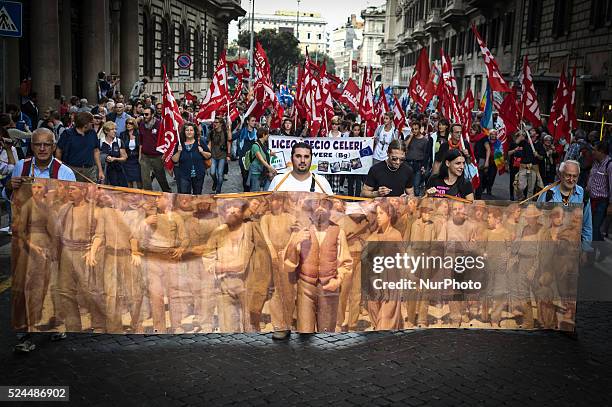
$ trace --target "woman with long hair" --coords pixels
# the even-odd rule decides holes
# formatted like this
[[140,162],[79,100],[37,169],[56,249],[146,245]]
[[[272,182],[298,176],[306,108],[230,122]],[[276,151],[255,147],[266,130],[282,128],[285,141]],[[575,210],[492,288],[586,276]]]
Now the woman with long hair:
[[253,145],[249,153],[251,162],[249,168],[248,178],[251,192],[262,191],[267,190],[272,178],[278,173],[270,164],[270,159],[271,153],[268,146],[269,130],[264,127],[260,127],[257,132],[258,139]]
[[439,169],[440,164],[443,158],[440,152],[440,148],[443,144],[447,143],[450,137],[451,133],[450,123],[448,119],[442,117],[437,125],[437,131],[431,134],[429,138],[429,144],[431,149],[431,153],[432,173],[437,173]]
[[127,179],[128,186],[134,188],[142,188],[141,174],[139,161],[140,157],[140,146],[138,134],[138,126],[135,118],[129,118],[126,122],[126,130],[121,133],[121,139],[126,150],[127,154],[127,159],[123,164],[124,171]]
[[[401,310],[400,292],[397,290],[388,290],[382,289],[376,291],[368,300],[368,310],[372,324],[375,330],[398,330],[403,328],[403,320]],[[395,223],[397,216],[396,210],[387,199],[386,201],[377,202],[375,208],[376,230],[368,237],[367,241],[369,245],[376,245],[376,242],[396,242],[402,242],[402,234],[392,226]],[[385,269],[381,275],[375,275],[385,281],[399,281],[398,269]],[[385,246],[381,246],[383,252]]]
[[428,181],[426,193],[429,196],[443,197],[445,195],[455,196],[470,200],[474,199],[473,189],[471,184],[464,176],[466,161],[464,154],[458,149],[452,149],[447,152],[438,174],[432,175]]
[[230,161],[230,155],[232,139],[229,137],[224,120],[220,117],[216,117],[213,122],[212,129],[208,136],[208,148],[212,156],[212,164],[210,170],[210,174],[213,181],[213,192],[217,193],[221,193],[221,191],[224,179],[224,170],[226,163]]
[[188,122],[183,125],[180,134],[180,141],[174,154],[172,157],[172,161],[179,164],[176,171],[178,192],[184,194],[188,194],[201,195],[206,172],[205,160],[210,159],[211,155],[206,146],[201,146],[199,142],[199,136],[197,138],[198,128],[194,123]]

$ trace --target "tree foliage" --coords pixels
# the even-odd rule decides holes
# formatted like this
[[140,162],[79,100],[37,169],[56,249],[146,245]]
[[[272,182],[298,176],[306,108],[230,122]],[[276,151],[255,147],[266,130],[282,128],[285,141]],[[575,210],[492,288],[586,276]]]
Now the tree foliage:
[[[264,29],[259,32],[254,34],[254,46],[257,41],[260,42],[267,55],[270,64],[271,76],[271,80],[275,83],[284,82],[287,77],[287,73],[290,68],[291,70],[300,62],[300,50],[298,46],[298,41],[291,32],[277,32],[271,29]],[[238,43],[241,47],[249,49],[250,45],[250,32],[246,31],[241,31],[238,37]]]

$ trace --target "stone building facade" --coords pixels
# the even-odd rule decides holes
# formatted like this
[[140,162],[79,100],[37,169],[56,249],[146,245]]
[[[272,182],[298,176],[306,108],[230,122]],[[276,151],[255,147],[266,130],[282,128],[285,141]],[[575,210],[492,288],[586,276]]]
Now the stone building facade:
[[383,82],[398,88],[407,88],[421,47],[427,47],[430,60],[439,60],[441,46],[451,58],[461,97],[470,88],[478,100],[486,88],[486,72],[481,53],[470,28],[474,23],[495,57],[506,80],[516,82],[525,54],[529,57],[542,113],[549,111],[562,67],[577,67],[577,106],[579,117],[596,117],[598,111],[612,103],[612,69],[612,2],[606,0],[387,0],[385,38],[378,50],[383,65]]
[[358,64],[360,56],[360,49],[363,39],[363,21],[358,21],[356,15],[352,14],[344,25],[333,30],[331,40],[330,50],[331,56],[335,63],[336,70],[335,74],[343,80],[347,80],[352,77],[355,80],[360,77],[360,72]]
[[[166,65],[173,90],[181,91],[186,87],[197,92],[206,88],[212,77],[218,54],[227,46],[228,23],[245,14],[238,0],[47,0],[23,0],[24,18],[24,34],[21,39],[6,39],[10,64],[6,64],[5,78],[7,103],[19,103],[19,85],[25,79],[31,78],[31,89],[37,93],[40,106],[57,106],[59,95],[84,97],[94,104],[97,98],[97,74],[102,71],[119,78],[121,92],[126,96],[136,80],[143,77],[149,78],[147,92],[161,94],[163,69],[161,65]],[[176,58],[181,52],[192,55],[193,62],[188,75],[180,78]]]
[[377,7],[371,6],[361,11],[361,16],[363,20],[363,34],[359,57],[359,65],[361,68],[366,67],[372,67],[373,81],[377,82],[381,80],[382,67],[380,57],[377,53],[378,48],[380,44],[384,39],[385,23],[385,18],[386,10],[384,5]]

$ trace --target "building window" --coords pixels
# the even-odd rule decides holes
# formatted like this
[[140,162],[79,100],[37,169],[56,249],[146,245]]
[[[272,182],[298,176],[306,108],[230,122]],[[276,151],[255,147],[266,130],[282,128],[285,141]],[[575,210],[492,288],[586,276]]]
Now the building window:
[[311,34],[309,31],[307,34],[307,39],[311,39]]
[[317,36],[319,41],[320,40],[321,40],[322,37],[321,34],[318,34]]
[[155,52],[154,48],[155,34],[155,18],[151,15],[149,7],[145,6],[143,10],[143,75],[153,78],[154,74],[154,60]]
[[499,30],[500,26],[499,21],[499,17],[497,17],[492,20],[491,19],[490,30],[489,39],[488,44],[489,48],[494,49],[498,47],[499,39]]
[[[175,27],[169,15],[167,15],[162,18],[161,31],[161,63],[166,66],[166,71],[170,79],[173,76],[174,70],[174,58],[175,36]],[[163,74],[163,68],[162,70],[162,76]]]
[[199,28],[195,30],[194,37],[194,53],[193,57],[194,61],[194,74],[195,78],[203,78],[203,35]]
[[457,37],[457,54],[458,56],[462,56],[464,54],[465,44],[465,31],[463,31],[459,33]]
[[609,0],[592,0],[590,20],[590,28],[601,28],[606,25],[610,26],[612,23],[612,5]]
[[503,36],[503,45],[508,46],[512,44],[512,39],[514,32],[514,20],[515,16],[514,12],[509,12],[504,15]]
[[474,48],[475,38],[472,30],[471,29],[466,32],[468,32],[468,36],[466,50],[468,55],[471,55],[473,52]]
[[215,62],[214,55],[214,38],[211,30],[208,31],[207,40],[207,76],[208,78],[212,78],[214,74],[214,60]]
[[553,16],[553,20],[552,33],[553,37],[559,37],[564,36],[568,34],[570,29],[571,18],[572,0],[555,0],[555,4]]
[[527,29],[527,38],[528,42],[533,42],[539,40],[542,11],[542,0],[530,0],[529,3]]
[[190,30],[187,23],[184,19],[179,27],[179,52],[184,53],[191,53],[190,46]]
[[453,58],[456,56],[456,43],[457,45],[456,36],[454,35],[449,39],[450,43],[450,57]]

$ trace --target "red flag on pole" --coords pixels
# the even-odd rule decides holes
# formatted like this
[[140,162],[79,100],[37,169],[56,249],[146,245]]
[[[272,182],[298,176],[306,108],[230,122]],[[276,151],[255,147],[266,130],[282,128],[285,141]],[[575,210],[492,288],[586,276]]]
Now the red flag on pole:
[[370,71],[368,75],[367,67],[364,67],[364,71],[362,79],[362,86],[360,94],[359,111],[359,115],[361,116],[361,120],[364,121],[372,120],[374,118],[373,109],[372,77],[371,79],[372,72],[372,68],[370,66]]
[[578,126],[575,106],[576,100],[576,67],[574,64],[571,81],[569,86],[568,115],[568,125],[570,130],[576,129]]
[[378,124],[383,124],[383,118],[384,114],[390,111],[390,109],[386,97],[382,83],[380,85],[380,90],[379,97],[375,105],[375,116]]
[[197,120],[209,120],[213,117],[213,113],[222,108],[226,108],[229,99],[227,83],[227,74],[225,52],[224,50],[220,56],[217,65],[210,87],[200,106],[200,110],[196,116]]
[[346,104],[350,107],[353,112],[358,112],[359,108],[359,89],[357,85],[352,78],[349,78],[344,87],[340,96],[339,101]]
[[435,93],[435,83],[432,82],[430,76],[430,66],[426,48],[422,48],[418,58],[413,77],[411,79],[409,87],[409,94],[412,99],[417,105],[420,111],[424,111]]
[[522,96],[521,103],[521,116],[526,119],[535,127],[541,126],[541,122],[540,111],[537,98],[537,94],[533,82],[532,75],[527,56],[525,55],[522,73],[520,78]]
[[564,137],[569,144],[570,140],[569,131],[568,104],[568,86],[565,75],[565,67],[561,72],[561,73],[552,106],[548,123],[548,129],[550,134],[553,135],[555,142]]
[[254,56],[255,68],[255,81],[253,89],[253,101],[245,113],[245,117],[251,115],[257,118],[261,117],[269,106],[273,106],[276,113],[271,122],[270,127],[275,128],[279,128],[284,111],[272,87],[270,76],[270,66],[267,56],[260,43],[257,42]]
[[405,124],[406,120],[405,114],[399,101],[396,95],[394,95],[394,104],[393,108],[394,118],[394,124],[397,130],[397,131],[399,135],[402,131]]
[[507,94],[502,103],[499,109],[499,115],[504,123],[506,132],[510,134],[515,132],[518,130],[520,123],[520,113],[516,101],[516,92],[512,91],[514,92]]
[[461,111],[459,106],[457,86],[453,71],[452,64],[450,60],[443,50],[441,51],[442,67],[442,77],[441,84],[443,83],[442,95],[443,101],[442,110],[444,117],[454,123],[461,123]]
[[502,76],[496,61],[492,54],[479,34],[474,24],[472,24],[472,29],[480,47],[484,60],[486,66],[488,79],[491,90],[502,92],[511,92],[510,88]]
[[177,102],[174,97],[168,81],[165,65],[164,64],[163,71],[164,86],[162,97],[162,115],[161,122],[159,127],[157,145],[156,149],[161,153],[166,168],[172,169],[173,165],[171,158],[175,148],[179,140],[179,131],[183,124],[183,120],[180,114]]

